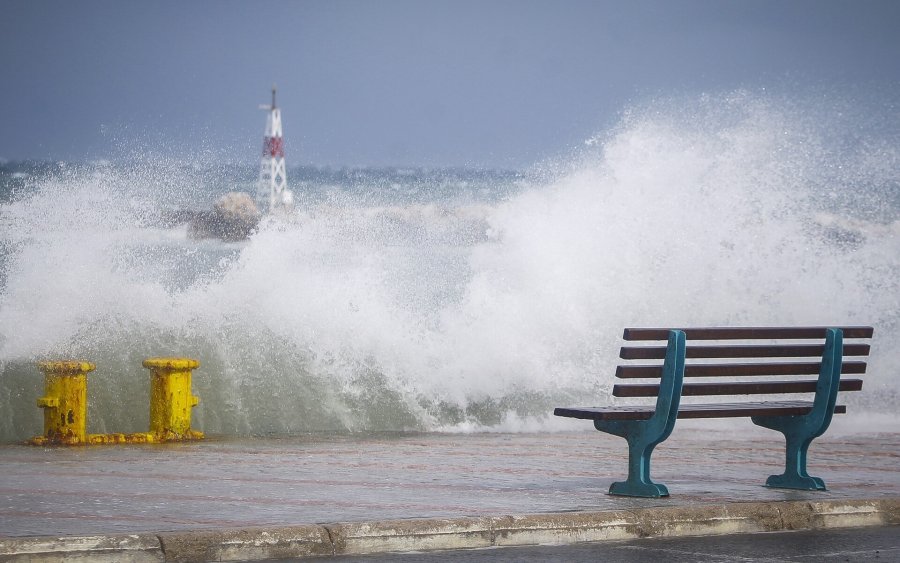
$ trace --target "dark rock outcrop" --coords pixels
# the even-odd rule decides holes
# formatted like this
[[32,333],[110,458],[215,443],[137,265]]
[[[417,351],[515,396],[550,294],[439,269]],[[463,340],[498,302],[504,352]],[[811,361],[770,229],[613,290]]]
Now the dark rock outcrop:
[[190,226],[190,235],[195,238],[218,238],[228,241],[239,241],[247,238],[258,225],[261,215],[255,203],[250,195],[244,192],[230,192],[219,198],[214,204],[212,211],[199,212],[193,216]]

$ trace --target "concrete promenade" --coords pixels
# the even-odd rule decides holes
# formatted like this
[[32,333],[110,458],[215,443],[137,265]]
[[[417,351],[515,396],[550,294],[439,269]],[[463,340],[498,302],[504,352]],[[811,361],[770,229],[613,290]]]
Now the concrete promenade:
[[826,481],[828,492],[803,492],[763,488],[767,475],[782,471],[783,449],[781,435],[753,427],[748,421],[723,421],[723,425],[681,424],[653,455],[653,478],[668,485],[671,498],[639,499],[607,496],[608,484],[625,477],[627,456],[624,440],[597,432],[498,434],[405,434],[370,436],[308,436],[274,439],[215,439],[188,444],[43,448],[13,445],[0,446],[0,560],[54,561],[88,554],[91,560],[138,561],[255,559],[570,542],[655,536],[711,534],[825,527],[900,524],[900,432],[831,433],[813,442],[808,470]]

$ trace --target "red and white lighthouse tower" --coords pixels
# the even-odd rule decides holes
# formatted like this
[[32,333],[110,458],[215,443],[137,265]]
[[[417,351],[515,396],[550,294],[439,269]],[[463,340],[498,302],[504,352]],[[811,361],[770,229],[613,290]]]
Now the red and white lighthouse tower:
[[259,105],[260,109],[268,110],[268,113],[260,169],[258,188],[258,198],[261,204],[267,205],[269,212],[290,208],[293,203],[293,195],[286,187],[287,183],[284,153],[284,144],[280,109],[276,105],[276,88],[273,84],[272,91],[272,105]]

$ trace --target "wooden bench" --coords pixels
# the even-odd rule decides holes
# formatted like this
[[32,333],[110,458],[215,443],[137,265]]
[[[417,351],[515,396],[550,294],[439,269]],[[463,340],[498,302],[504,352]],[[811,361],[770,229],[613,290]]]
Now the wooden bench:
[[[656,397],[655,405],[624,405],[584,408],[555,408],[554,415],[593,420],[596,429],[625,438],[629,448],[629,471],[627,481],[613,483],[608,494],[647,497],[669,496],[667,486],[650,480],[650,458],[654,447],[666,439],[673,430],[676,418],[750,417],[754,424],[783,433],[786,441],[785,472],[769,477],[765,486],[807,490],[825,490],[822,479],[807,474],[807,451],[812,440],[825,432],[834,413],[846,413],[846,406],[836,404],[837,391],[861,391],[862,379],[841,379],[841,374],[860,375],[865,374],[869,345],[873,327],[804,327],[670,329],[630,328],[624,330],[624,341],[645,343],[622,346],[619,357],[630,362],[617,367],[616,377],[629,382],[614,385],[612,395],[616,397]],[[682,404],[681,396],[728,396],[728,402]],[[779,395],[766,400],[742,401],[742,395]],[[806,400],[786,400],[784,394],[807,393]],[[683,384],[684,377],[700,380]],[[663,360],[651,365],[646,360]],[[844,356],[857,358],[844,362]]]

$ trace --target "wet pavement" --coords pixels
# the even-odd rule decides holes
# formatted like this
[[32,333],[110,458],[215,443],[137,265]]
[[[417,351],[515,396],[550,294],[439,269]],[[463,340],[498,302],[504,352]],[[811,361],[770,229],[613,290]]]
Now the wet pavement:
[[653,454],[653,478],[668,485],[672,496],[666,499],[638,499],[607,496],[609,483],[625,478],[628,451],[623,439],[593,431],[553,433],[489,434],[401,434],[370,436],[307,436],[273,439],[211,439],[199,443],[45,448],[14,445],[0,446],[0,537],[133,533],[404,519],[605,510],[772,501],[900,498],[900,432],[826,435],[813,442],[809,456],[809,473],[823,478],[830,490],[822,492],[786,491],[762,487],[768,474],[781,473],[784,454],[781,435],[753,427],[747,422],[723,427],[684,424]]

